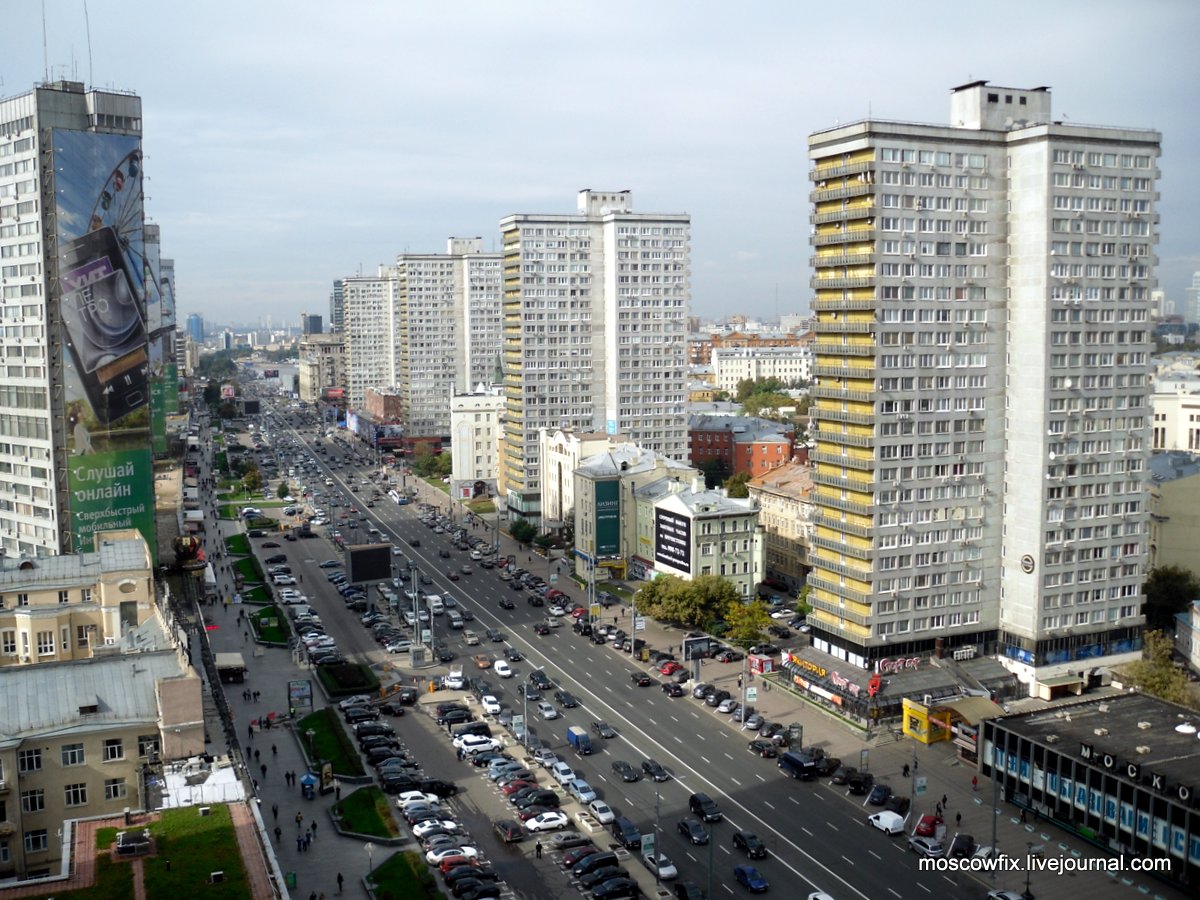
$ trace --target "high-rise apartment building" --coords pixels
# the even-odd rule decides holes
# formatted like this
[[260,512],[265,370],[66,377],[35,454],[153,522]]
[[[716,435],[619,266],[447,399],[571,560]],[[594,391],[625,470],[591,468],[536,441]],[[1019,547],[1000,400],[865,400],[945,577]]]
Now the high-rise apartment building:
[[342,279],[336,279],[333,283],[329,301],[330,308],[329,319],[331,333],[340,333],[344,328],[344,284]]
[[863,120],[810,135],[816,328],[814,405],[815,517],[809,584],[814,646],[858,665],[942,651],[994,653],[1024,680],[1090,671],[1096,658],[1118,656],[1140,647],[1142,582],[1147,556],[1146,457],[1149,445],[1149,302],[1154,283],[1159,134],[1151,130],[1067,124],[1052,119],[1050,90],[1000,88],[978,81],[952,89],[950,126]]
[[402,254],[397,257],[399,326],[401,331],[401,353],[397,383],[401,392],[406,438],[449,438],[451,431],[450,418],[451,396],[471,390],[476,384],[493,382],[501,349],[501,254],[484,252],[482,238],[449,238],[446,254]]
[[[86,89],[80,83],[61,80],[0,102],[0,326],[0,350],[5,374],[0,402],[0,546],[9,555],[46,555],[90,550],[96,531],[135,527],[154,545],[150,386],[163,360],[151,358],[150,334],[161,322],[157,247],[151,256],[146,239],[143,208],[140,98],[132,94]],[[154,304],[155,321],[148,320],[148,304]]]
[[343,332],[345,336],[345,374],[348,405],[355,410],[364,406],[367,388],[397,385],[401,352],[398,301],[400,280],[395,266],[380,266],[377,275],[348,277],[341,281],[343,300]]
[[323,323],[321,315],[304,312],[300,316],[301,335],[305,336],[323,333]]
[[687,459],[687,322],[690,293],[690,217],[686,214],[634,213],[630,192],[580,191],[575,215],[517,214],[501,220],[504,263],[504,372],[506,400],[500,488],[514,514],[539,518],[541,480],[538,429],[619,432],[642,447],[681,461]]
[[187,317],[186,324],[186,331],[189,338],[198,345],[202,345],[204,340],[204,324],[202,316],[197,313],[192,313]]

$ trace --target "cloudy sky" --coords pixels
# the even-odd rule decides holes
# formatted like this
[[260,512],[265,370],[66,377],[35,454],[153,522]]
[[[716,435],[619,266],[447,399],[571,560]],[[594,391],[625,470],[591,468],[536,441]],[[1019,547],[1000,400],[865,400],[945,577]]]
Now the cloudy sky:
[[1052,86],[1055,116],[1072,122],[1154,127],[1163,133],[1160,282],[1177,302],[1200,265],[1200,53],[1200,4],[1190,0],[1013,0],[967,4],[862,0],[856,3],[609,0],[603,3],[374,0],[205,0],[199,3],[60,0],[4,0],[0,5],[0,96],[21,94],[48,76],[136,92],[142,96],[149,216],[162,226],[163,254],[176,260],[179,315],[199,310],[210,322],[295,321],[301,309],[326,314],[331,280],[391,262],[398,252],[443,252],[447,236],[483,236],[489,249],[498,245],[498,220],[511,212],[572,213],[579,188],[632,189],[635,209],[692,215],[693,313],[712,318],[736,310],[766,317],[808,309],[806,135],[815,130],[867,117],[946,123],[949,87],[979,78],[1012,87]]

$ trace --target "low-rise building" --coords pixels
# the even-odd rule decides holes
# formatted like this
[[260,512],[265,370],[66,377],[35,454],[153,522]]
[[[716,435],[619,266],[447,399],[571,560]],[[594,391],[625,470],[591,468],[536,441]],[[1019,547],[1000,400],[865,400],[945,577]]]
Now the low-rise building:
[[802,589],[809,569],[808,550],[814,529],[813,479],[811,468],[797,463],[789,463],[748,481],[749,496],[759,507],[759,521],[764,533],[764,581],[771,586],[794,593]]
[[1196,554],[1197,543],[1200,538],[1200,457],[1183,451],[1152,454],[1148,462],[1150,477],[1149,487],[1150,519],[1149,568],[1176,566],[1189,570],[1200,577],[1200,562]]
[[496,495],[499,470],[500,421],[505,402],[501,387],[480,384],[474,392],[454,395],[450,400],[451,448],[451,492],[454,499],[465,500]]
[[714,348],[711,355],[715,384],[718,389],[732,393],[736,391],[740,382],[747,380],[776,379],[788,386],[811,380],[813,357],[810,343],[797,338],[797,343],[783,346]]
[[1175,651],[1193,673],[1200,676],[1200,600],[1193,600],[1184,611],[1176,615],[1175,644]]
[[691,464],[705,472],[717,466],[719,476],[725,478],[746,472],[753,478],[786,464],[792,459],[792,447],[795,436],[794,427],[789,424],[748,416],[702,413],[689,416],[688,426]]
[[1152,449],[1156,450],[1200,452],[1200,375],[1193,371],[1185,373],[1172,373],[1158,378],[1155,383],[1155,390],[1151,398],[1153,416]]

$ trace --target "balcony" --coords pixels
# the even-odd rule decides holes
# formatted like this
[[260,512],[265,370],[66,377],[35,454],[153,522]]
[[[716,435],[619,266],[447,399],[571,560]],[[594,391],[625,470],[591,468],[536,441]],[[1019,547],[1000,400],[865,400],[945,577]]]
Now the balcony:
[[814,483],[832,487],[842,490],[850,490],[860,493],[870,493],[874,488],[874,481],[869,479],[863,480],[856,479],[843,475],[833,475],[815,471],[811,476]]
[[818,278],[814,276],[810,281],[810,288],[815,289],[849,289],[873,287],[875,282],[874,276],[860,277],[848,277]]
[[869,425],[873,426],[877,420],[874,414],[868,414],[854,413],[838,410],[819,408],[810,408],[810,415],[815,421],[820,422],[832,421],[850,424]]
[[820,213],[812,213],[809,218],[810,224],[823,224],[875,217],[876,209],[868,204],[854,207],[848,207],[837,210]]
[[873,171],[875,164],[875,160],[863,160],[856,162],[827,167],[815,166],[809,171],[809,181],[815,182],[859,174],[866,172]]
[[835,356],[874,357],[877,348],[872,344],[848,344],[816,343],[812,346],[814,354],[818,356]]
[[814,598],[810,596],[808,602],[815,609],[862,626],[869,626],[869,618],[848,609],[843,606]]
[[869,562],[873,556],[873,550],[869,548],[863,548],[855,547],[845,543],[827,538],[813,536],[810,540],[810,547],[818,547]]
[[827,443],[841,446],[864,447],[870,447],[874,445],[876,439],[872,436],[858,435],[826,430],[817,430],[812,433],[814,440],[820,443]]
[[873,459],[863,459],[841,454],[827,453],[819,451],[813,451],[809,457],[815,462],[829,464],[859,471],[872,472],[877,462]]
[[829,561],[812,555],[810,561],[815,569],[822,569],[840,575],[862,581],[870,582],[873,576],[869,567],[865,569],[852,568],[842,564]]
[[[870,602],[869,595],[815,575],[811,573],[806,581],[810,586],[833,593],[849,600],[865,604]],[[809,598],[810,602],[812,598],[810,594]]]
[[850,243],[864,243],[869,242],[873,243],[876,237],[876,231],[873,227],[854,230],[814,235],[811,240],[812,246],[825,246]]
[[873,250],[868,252],[851,253],[835,255],[816,255],[809,258],[810,265],[814,268],[823,268],[864,265],[873,265],[876,260],[876,255]]
[[821,364],[813,366],[813,374],[822,377],[853,378],[870,380],[874,378],[874,365],[857,367]]
[[837,185],[824,188],[817,188],[811,191],[809,197],[810,202],[815,203],[849,199],[866,195],[872,193],[874,189],[874,184],[863,182],[858,182],[845,185]]
[[818,385],[810,389],[810,396],[815,399],[821,399],[842,400],[860,402],[873,402],[876,398],[875,393],[870,391],[851,390],[835,386]]
[[814,520],[814,524],[821,527],[825,527],[836,531],[854,535],[858,537],[867,538],[872,537],[873,527],[857,525],[837,519],[822,515],[818,515]]
[[839,298],[835,299],[818,299],[811,301],[812,311],[842,311],[871,310],[877,305],[875,299],[860,299]]
[[875,331],[877,323],[873,322],[857,322],[834,321],[830,322],[818,322],[813,330],[819,334],[854,334],[871,333]]
[[[819,508],[823,507],[837,509],[847,512],[865,516],[872,516],[874,512],[874,505],[825,496],[814,496],[813,504]],[[842,486],[838,483],[831,486]]]

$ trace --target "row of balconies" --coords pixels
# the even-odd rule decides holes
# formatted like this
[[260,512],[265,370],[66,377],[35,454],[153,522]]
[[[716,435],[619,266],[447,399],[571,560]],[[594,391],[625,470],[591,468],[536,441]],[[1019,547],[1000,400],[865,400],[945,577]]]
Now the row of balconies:
[[870,538],[873,534],[873,528],[869,526],[862,526],[819,514],[814,517],[814,525],[827,528],[865,538]]
[[876,254],[872,249],[862,252],[841,254],[837,255],[816,255],[809,258],[810,265],[814,268],[823,268],[847,266],[870,265],[876,261]]
[[867,182],[857,182],[849,184],[832,186],[825,188],[817,188],[810,192],[809,199],[811,203],[816,203],[847,199],[866,195],[872,193],[875,185]]
[[826,321],[817,323],[814,329],[817,334],[831,334],[871,333],[876,330],[877,323],[871,322]]
[[849,577],[861,581],[870,582],[873,576],[869,566],[864,569],[855,568],[839,563],[832,562],[823,558],[812,556],[810,560],[814,568],[823,569],[845,577]]
[[814,235],[811,240],[812,246],[825,246],[850,243],[873,243],[876,237],[876,230],[872,228],[863,228],[859,229]]
[[846,221],[854,219],[873,218],[876,214],[876,208],[870,205],[863,205],[852,207],[845,207],[837,210],[810,214],[809,223],[815,225]]
[[870,472],[874,470],[876,463],[875,459],[866,459],[858,458],[848,455],[828,453],[817,450],[811,452],[810,457],[814,462],[825,463],[866,472]]
[[868,562],[873,558],[873,550],[869,548],[862,548],[838,541],[814,535],[810,540],[810,546],[823,548]]
[[[832,592],[849,600],[866,604],[870,602],[869,595],[824,578],[819,577],[814,573],[810,573],[806,582],[812,587]],[[811,593],[808,599],[812,599]]]
[[824,442],[842,446],[869,447],[874,446],[875,440],[873,436],[844,433],[827,430],[817,430],[812,433],[814,439],[819,443]]
[[836,386],[817,385],[810,389],[810,396],[815,399],[824,399],[843,400],[861,402],[873,402],[876,398],[876,394],[871,391],[852,390]]
[[870,622],[867,616],[862,615],[837,604],[827,602],[821,599],[815,598],[810,595],[808,602],[814,609],[818,609],[842,619],[848,620],[862,626],[869,626]]
[[818,343],[813,344],[814,355],[837,356],[872,357],[876,354],[877,349],[874,344],[846,344]]
[[[820,495],[814,495],[814,504],[819,508],[824,507],[837,509],[847,512],[865,516],[872,516],[875,512],[872,504],[859,502],[840,498],[836,498]],[[832,486],[842,486],[840,482],[833,479],[828,479]],[[814,481],[818,476],[814,475]]]
[[874,379],[874,365],[856,367],[841,365],[818,364],[813,366],[812,371],[814,375],[824,377],[867,379]]
[[839,410],[820,408],[812,408],[809,413],[815,421],[834,421],[848,424],[875,425],[876,417],[872,414],[853,413]]
[[825,180],[859,174],[873,170],[875,166],[875,160],[861,160],[859,161],[828,167],[814,166],[809,172],[809,180],[815,183]]
[[814,277],[810,279],[810,287],[814,289],[848,289],[872,287],[875,281],[874,276],[865,277],[848,277],[820,278]]
[[870,479],[861,480],[850,478],[849,476],[828,474],[819,471],[812,473],[811,477],[814,483],[837,488],[841,490],[851,490],[862,493],[869,493],[875,488],[875,482]]
[[875,298],[865,299],[835,298],[833,299],[816,299],[810,302],[813,311],[844,311],[867,310],[873,309],[876,305]]

